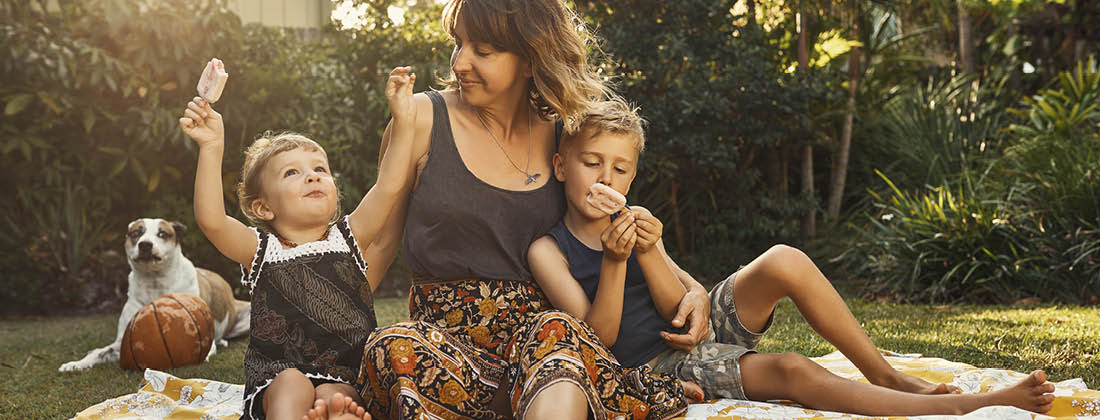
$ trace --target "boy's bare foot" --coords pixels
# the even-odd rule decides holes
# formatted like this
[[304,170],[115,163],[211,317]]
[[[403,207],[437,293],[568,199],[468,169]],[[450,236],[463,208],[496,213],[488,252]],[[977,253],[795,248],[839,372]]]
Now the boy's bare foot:
[[941,394],[954,394],[961,393],[961,389],[955,386],[942,383],[934,384],[923,379],[897,371],[895,370],[893,375],[886,379],[879,381],[871,381],[873,384],[893,389],[899,391],[918,394],[926,394],[930,395]]
[[1041,414],[1046,413],[1051,409],[1054,399],[1053,393],[1055,389],[1053,384],[1046,383],[1047,377],[1043,370],[1035,370],[1027,377],[1011,387],[984,394],[989,398],[989,405],[1009,405]]
[[370,416],[363,407],[358,406],[351,397],[344,396],[340,393],[335,393],[328,403],[322,399],[316,400],[314,406],[302,420],[370,420]]

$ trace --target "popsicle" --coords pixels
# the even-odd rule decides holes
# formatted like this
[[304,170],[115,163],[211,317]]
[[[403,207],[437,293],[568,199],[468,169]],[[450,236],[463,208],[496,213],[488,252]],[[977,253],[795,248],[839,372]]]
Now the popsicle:
[[228,75],[221,60],[213,57],[207,64],[197,85],[197,89],[200,96],[210,103],[216,102],[220,97],[227,81]]
[[614,215],[623,209],[626,204],[626,198],[621,193],[602,183],[595,183],[590,186],[589,193],[586,198],[588,202],[598,209],[609,215]]

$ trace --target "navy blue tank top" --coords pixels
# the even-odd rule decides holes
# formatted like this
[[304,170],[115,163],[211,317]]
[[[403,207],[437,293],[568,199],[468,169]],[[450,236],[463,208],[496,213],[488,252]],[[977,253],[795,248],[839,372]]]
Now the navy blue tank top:
[[[652,300],[649,289],[636,256],[632,254],[628,260],[624,291],[623,310],[617,342],[609,349],[624,367],[636,367],[646,363],[662,351],[668,348],[665,342],[659,335],[660,331],[683,333],[660,316]],[[603,252],[592,249],[580,242],[560,220],[549,232],[563,253],[569,266],[570,273],[581,285],[590,302],[594,300],[597,290],[602,262]]]

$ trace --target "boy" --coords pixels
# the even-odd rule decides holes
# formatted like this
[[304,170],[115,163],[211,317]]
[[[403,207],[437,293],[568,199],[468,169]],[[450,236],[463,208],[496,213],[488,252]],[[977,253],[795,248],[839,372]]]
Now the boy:
[[[979,394],[960,395],[957,388],[928,382],[896,371],[885,361],[827,280],[805,254],[787,246],[776,246],[714,287],[711,293],[711,337],[690,351],[670,349],[663,340],[684,290],[676,275],[681,270],[663,249],[661,222],[643,207],[631,206],[612,218],[586,201],[590,185],[600,182],[625,195],[635,177],[638,157],[644,146],[643,120],[627,105],[618,99],[607,101],[587,117],[577,132],[564,137],[553,159],[555,177],[564,183],[567,202],[565,217],[546,235],[533,242],[528,253],[529,264],[537,282],[554,306],[587,322],[625,367],[649,365],[654,372],[676,376],[679,380],[697,383],[711,397],[761,400],[786,399],[816,409],[871,415],[961,414],[989,405],[1012,405],[1042,414],[1051,408],[1053,385],[1046,384],[1045,372],[1037,371],[1010,388]],[[759,354],[752,350],[770,325],[775,305],[784,297],[790,297],[813,328],[845,354],[873,384],[865,384],[840,378],[799,354]]]

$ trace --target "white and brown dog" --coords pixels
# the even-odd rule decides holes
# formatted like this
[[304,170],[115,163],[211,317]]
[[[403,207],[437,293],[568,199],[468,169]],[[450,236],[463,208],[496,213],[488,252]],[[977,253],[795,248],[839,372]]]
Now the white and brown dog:
[[248,332],[250,325],[250,303],[235,299],[228,283],[216,273],[196,267],[182,254],[179,239],[186,229],[183,224],[158,219],[142,218],[129,223],[125,244],[127,259],[132,269],[128,277],[127,299],[119,319],[115,341],[108,346],[90,351],[84,358],[61,365],[59,371],[83,370],[98,364],[117,361],[124,332],[132,317],[145,305],[164,294],[178,292],[188,293],[198,296],[208,304],[214,319],[214,340],[207,358],[215,354],[218,345],[229,345],[225,339],[240,336]]

